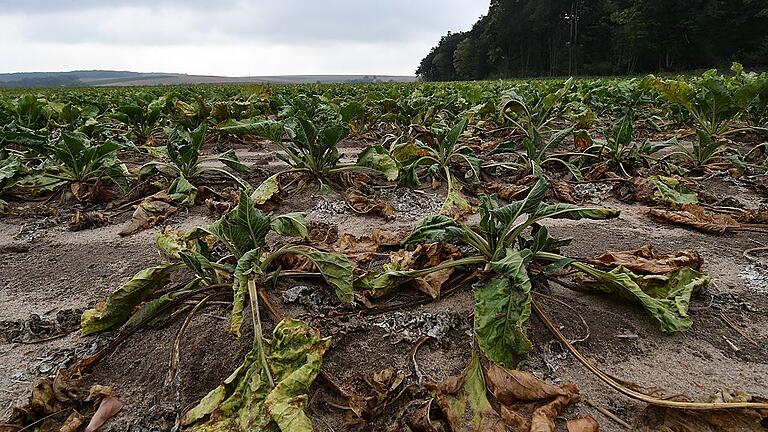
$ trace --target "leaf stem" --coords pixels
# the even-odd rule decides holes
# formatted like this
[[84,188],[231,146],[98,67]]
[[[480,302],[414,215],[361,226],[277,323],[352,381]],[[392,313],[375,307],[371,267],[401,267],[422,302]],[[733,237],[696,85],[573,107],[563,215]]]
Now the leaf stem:
[[248,288],[251,305],[252,318],[254,326],[254,342],[257,348],[262,366],[266,374],[271,387],[275,388],[274,380],[270,371],[263,345],[263,337],[258,300],[258,295],[255,282],[254,280],[249,278],[248,281]]

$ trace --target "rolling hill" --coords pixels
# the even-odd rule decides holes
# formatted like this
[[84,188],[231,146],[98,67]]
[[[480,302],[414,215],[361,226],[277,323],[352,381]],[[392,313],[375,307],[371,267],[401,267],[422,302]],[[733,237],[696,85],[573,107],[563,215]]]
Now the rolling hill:
[[145,73],[126,71],[88,70],[89,71],[0,73],[0,87],[28,88],[33,87],[90,86],[124,86],[157,85],[210,84],[263,83],[349,83],[372,82],[411,82],[417,79],[413,76],[365,75],[295,75],[238,77],[211,76],[165,73]]

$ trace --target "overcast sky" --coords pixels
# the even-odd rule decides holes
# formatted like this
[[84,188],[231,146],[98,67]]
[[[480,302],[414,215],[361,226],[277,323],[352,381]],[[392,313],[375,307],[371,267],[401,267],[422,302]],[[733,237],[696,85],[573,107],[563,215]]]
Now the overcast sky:
[[369,74],[412,75],[419,62],[447,31],[469,30],[478,17],[487,12],[489,0],[126,0],[0,0],[0,72],[35,71],[61,71],[83,69],[105,69],[234,76],[294,74]]

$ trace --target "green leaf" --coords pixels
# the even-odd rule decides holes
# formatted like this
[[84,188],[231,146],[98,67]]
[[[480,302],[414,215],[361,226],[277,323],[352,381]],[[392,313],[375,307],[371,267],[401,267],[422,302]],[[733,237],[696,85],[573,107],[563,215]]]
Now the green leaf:
[[275,386],[271,386],[259,359],[259,353],[256,347],[248,353],[242,365],[238,368],[219,386],[202,399],[199,404],[184,415],[180,422],[187,432],[213,432],[218,431],[245,432],[266,430],[288,432],[313,432],[312,424],[305,412],[309,390],[321,369],[323,356],[330,344],[330,338],[321,339],[319,331],[308,326],[301,321],[286,318],[275,327],[272,340],[265,340],[264,351]]
[[249,251],[262,248],[265,244],[265,237],[271,227],[271,220],[254,207],[253,202],[245,191],[241,191],[238,206],[209,227],[207,231],[216,236],[225,243],[232,253],[239,258]]
[[[130,328],[140,324],[157,313],[162,308],[175,300],[181,295],[191,290],[195,289],[199,286],[200,280],[194,280],[188,284],[181,290],[169,293],[155,299],[146,302],[135,312],[125,324],[123,328]],[[169,308],[169,310],[156,316],[151,322],[161,319],[162,317],[170,314],[174,310]]]
[[367,291],[370,297],[377,298],[390,294],[396,289],[406,283],[414,279],[416,276],[413,271],[401,271],[398,266],[392,263],[389,263],[384,265],[380,272],[368,274],[362,277],[355,279],[354,284],[355,289]]
[[128,320],[136,306],[150,296],[153,292],[169,283],[171,273],[177,269],[178,265],[167,263],[145,269],[136,274],[133,278],[110,295],[106,302],[84,312],[81,319],[81,335],[86,336],[114,328],[123,324]]
[[519,252],[508,248],[505,258],[491,263],[491,267],[498,275],[490,280],[475,286],[475,330],[481,350],[493,362],[515,368],[521,356],[527,354],[533,347],[527,336],[526,325],[531,313],[531,285],[527,272],[527,264],[530,260],[530,251]]
[[457,141],[460,136],[465,130],[468,123],[468,119],[463,119],[453,127],[447,134],[440,144],[441,147],[451,149],[455,146]]
[[208,284],[219,284],[219,279],[216,268],[214,266],[207,257],[193,250],[188,251],[183,251],[179,253],[179,257],[186,266],[195,273],[197,277],[203,280]]
[[398,162],[404,164],[411,163],[422,157],[430,155],[437,158],[437,155],[433,149],[418,140],[412,143],[406,143],[395,146],[392,150],[392,157]]
[[171,184],[168,190],[168,194],[173,201],[181,205],[188,207],[192,207],[195,205],[197,194],[197,188],[193,185],[183,176],[178,176]]
[[677,178],[662,176],[653,176],[649,178],[656,186],[657,190],[653,195],[654,200],[674,206],[682,206],[686,204],[698,204],[698,194],[689,190]]
[[271,226],[272,230],[279,234],[287,236],[305,238],[307,237],[309,233],[304,221],[305,213],[301,212],[295,212],[293,213],[284,214],[272,219]]
[[249,120],[240,121],[228,120],[221,124],[218,129],[224,132],[236,135],[256,135],[270,140],[273,142],[280,142],[284,133],[284,128],[281,122],[270,120],[249,119]]
[[539,208],[550,187],[549,181],[545,178],[535,164],[534,165],[539,171],[539,179],[523,200],[513,202],[505,206],[492,210],[492,214],[505,225],[511,225],[520,215],[532,213]]
[[353,285],[353,275],[354,265],[344,256],[334,253],[315,251],[303,252],[303,254],[311,260],[323,276],[327,283],[335,288],[335,292],[338,298],[342,303],[349,304],[354,300]]
[[628,146],[632,140],[633,127],[631,115],[626,115],[613,127],[613,139],[615,144],[621,148]]
[[241,337],[241,330],[243,319],[243,312],[245,308],[246,298],[248,291],[248,281],[253,274],[258,276],[262,274],[260,263],[262,253],[258,248],[245,253],[238,261],[233,276],[234,280],[233,285],[234,296],[230,330],[230,332],[238,337]]
[[483,431],[494,432],[508,429],[503,426],[503,421],[493,407],[488,399],[483,371],[479,356],[476,351],[473,351],[471,360],[458,380],[450,379],[435,388],[434,393],[436,402],[445,415],[451,430],[455,432],[479,432]]
[[691,296],[693,292],[703,288],[710,282],[711,278],[687,267],[681,268],[668,275],[654,275],[640,276],[621,266],[609,272],[604,272],[590,268],[586,270],[584,264],[578,265],[574,263],[575,267],[592,276],[596,280],[587,282],[587,287],[611,294],[615,294],[641,304],[646,310],[658,323],[661,330],[665,332],[676,332],[688,330],[693,323],[687,313]]
[[440,215],[432,215],[423,219],[418,223],[409,236],[400,243],[404,245],[410,244],[427,243],[432,243],[442,241],[446,241],[451,239],[460,237],[465,234],[465,230],[454,220],[448,216]]
[[389,154],[383,146],[378,145],[368,147],[361,152],[358,158],[357,163],[358,166],[365,167],[381,172],[390,181],[394,181],[398,178],[399,172],[399,168],[397,162]]
[[272,175],[268,178],[251,194],[251,198],[255,204],[262,205],[274,196],[279,190],[279,177],[280,173]]
[[615,218],[620,216],[621,212],[618,210],[600,207],[584,207],[576,205],[564,203],[554,204],[549,204],[541,203],[535,213],[531,215],[532,220],[537,220],[546,218],[557,219],[579,220],[583,219],[602,220]]
[[247,166],[241,163],[234,150],[230,149],[216,157],[217,159],[228,167],[239,173],[244,174],[248,173],[250,170]]

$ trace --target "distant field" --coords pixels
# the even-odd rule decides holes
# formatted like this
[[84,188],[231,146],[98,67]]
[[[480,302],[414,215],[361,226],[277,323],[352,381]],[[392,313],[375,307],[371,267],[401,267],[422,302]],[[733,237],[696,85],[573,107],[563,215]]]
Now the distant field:
[[0,87],[31,88],[87,86],[143,86],[166,85],[221,84],[260,83],[291,83],[296,84],[317,83],[410,82],[416,81],[416,76],[362,75],[299,75],[232,77],[194,75],[167,73],[141,73],[125,71],[73,71],[71,72],[33,72],[0,74]]
[[89,85],[100,86],[135,86],[172,85],[205,84],[265,83],[291,83],[296,84],[317,83],[369,82],[375,80],[381,82],[415,82],[417,77],[403,76],[375,76],[349,75],[300,75],[278,76],[238,77],[205,76],[191,75],[165,75],[163,76],[155,76],[120,79],[96,80],[88,82]]

